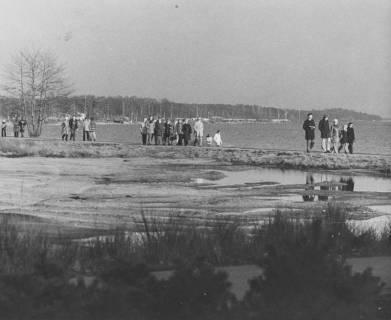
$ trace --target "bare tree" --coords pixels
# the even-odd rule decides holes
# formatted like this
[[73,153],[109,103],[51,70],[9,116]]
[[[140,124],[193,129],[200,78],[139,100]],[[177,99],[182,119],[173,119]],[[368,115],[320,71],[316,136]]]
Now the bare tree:
[[57,98],[68,96],[71,92],[70,87],[67,83],[65,76],[65,67],[57,62],[56,58],[48,52],[40,50],[25,50],[20,52],[12,58],[11,62],[6,68],[4,76],[4,83],[3,88],[9,95],[18,99],[23,118],[26,120],[30,136],[38,136],[41,134],[43,125],[51,103]]

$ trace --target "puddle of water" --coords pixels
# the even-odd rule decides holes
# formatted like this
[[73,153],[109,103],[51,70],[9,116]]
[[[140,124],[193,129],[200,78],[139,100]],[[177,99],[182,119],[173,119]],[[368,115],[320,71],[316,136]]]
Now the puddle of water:
[[[112,234],[107,234],[109,235],[100,235],[86,238],[78,239],[73,240],[78,243],[83,245],[88,246],[95,244],[97,242],[107,242],[105,241],[111,242],[115,241],[115,239],[116,235]],[[143,232],[134,232],[124,231],[123,236],[124,236],[126,240],[136,243],[141,243],[144,241],[145,237],[145,233]]]
[[193,181],[197,184],[211,184],[211,181],[203,178],[195,178]]
[[[263,168],[241,171],[222,171],[225,177],[212,183],[218,186],[241,185],[274,181],[278,184],[289,185],[306,184],[311,188],[327,191],[346,191],[369,192],[391,192],[391,179],[382,177],[360,176],[352,176],[340,175],[333,173],[308,172],[296,170],[286,170]],[[263,186],[268,188],[268,185]]]
[[391,205],[374,205],[372,206],[367,206],[367,208],[368,208],[382,214],[391,215]]

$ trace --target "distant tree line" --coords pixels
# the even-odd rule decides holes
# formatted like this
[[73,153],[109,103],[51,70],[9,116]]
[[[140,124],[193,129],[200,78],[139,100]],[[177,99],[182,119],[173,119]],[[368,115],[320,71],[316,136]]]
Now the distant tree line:
[[[235,105],[225,104],[194,104],[173,102],[166,99],[161,100],[131,96],[120,96],[106,97],[100,96],[89,95],[85,96],[81,96],[59,97],[50,101],[50,105],[47,111],[47,117],[52,117],[56,118],[61,117],[65,114],[84,113],[101,120],[112,120],[126,118],[139,122],[143,118],[150,115],[155,116],[162,116],[168,118],[192,118],[198,116],[205,118],[219,117],[228,118],[239,118],[263,120],[274,119],[288,119],[294,121],[304,120],[308,112],[312,112],[315,119],[319,119],[326,113],[332,118],[337,118],[347,120],[381,120],[380,116],[355,111],[341,108],[318,110],[311,110],[285,109],[255,105],[247,105],[239,104]],[[0,97],[0,112],[3,117],[10,116],[14,114],[22,112],[19,99],[4,97]]]

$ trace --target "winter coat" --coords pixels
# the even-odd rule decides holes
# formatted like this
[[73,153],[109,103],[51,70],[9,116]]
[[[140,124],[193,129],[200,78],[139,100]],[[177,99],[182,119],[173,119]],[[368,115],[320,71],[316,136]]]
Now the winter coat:
[[353,143],[355,140],[355,136],[354,129],[349,127],[348,126],[347,133],[347,142],[349,143]]
[[331,142],[334,143],[338,143],[339,141],[339,129],[338,125],[332,125],[331,128]]
[[27,122],[24,120],[20,120],[19,123],[20,131],[22,134],[25,130],[25,126],[27,125]]
[[154,134],[157,136],[163,136],[164,132],[164,124],[162,122],[156,121],[154,130]]
[[78,129],[78,123],[77,119],[73,120],[75,119],[70,119],[69,122],[69,126],[70,130],[74,132],[75,131]]
[[91,132],[96,132],[96,122],[92,120],[91,122],[90,120],[90,129],[89,127],[90,131]]
[[155,125],[153,119],[152,121],[148,121],[147,124],[147,133],[152,134],[154,134],[154,129]]
[[324,118],[320,120],[318,127],[321,133],[321,138],[323,139],[330,138],[330,128],[329,121]]
[[216,145],[221,146],[222,144],[221,134],[220,133],[216,133],[213,138],[214,142],[215,140]]
[[165,123],[165,134],[164,132],[165,137],[171,137],[171,136],[173,133],[173,126],[169,123]]
[[184,123],[186,124],[183,124],[182,130],[185,138],[188,139],[190,139],[192,133],[192,129],[190,124],[188,123]]
[[197,120],[194,125],[194,130],[196,134],[198,137],[202,137],[203,135],[203,131],[204,127],[202,122],[201,120]]
[[348,142],[347,139],[347,131],[343,130],[341,130],[340,133],[339,138],[340,136],[340,143],[343,144],[347,143]]
[[18,121],[15,121],[13,124],[13,130],[16,134],[17,133],[20,131],[20,127],[18,123]]
[[68,135],[69,133],[69,127],[67,121],[63,121],[65,122],[62,122],[61,127],[61,134],[64,135]]
[[305,139],[308,140],[314,140],[315,138],[315,122],[312,118],[311,120],[307,119],[306,119],[303,124],[303,128],[305,131]]
[[140,126],[140,130],[141,134],[147,134],[148,131],[147,122],[143,122]]
[[90,129],[90,120],[88,119],[84,119],[83,124],[83,130],[85,131],[89,131]]
[[182,127],[183,127],[182,123],[178,122],[177,123],[175,127],[175,130],[176,134],[181,135],[179,134],[183,134]]

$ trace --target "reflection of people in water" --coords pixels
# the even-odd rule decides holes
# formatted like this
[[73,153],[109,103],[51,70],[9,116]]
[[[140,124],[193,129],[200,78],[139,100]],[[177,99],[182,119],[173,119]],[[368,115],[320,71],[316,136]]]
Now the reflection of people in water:
[[303,201],[314,201],[315,197],[316,196],[312,193],[308,191],[310,190],[314,190],[314,178],[312,174],[311,173],[307,173],[306,176],[306,186],[305,190],[307,191],[306,194],[303,194]]
[[340,183],[342,183],[341,188],[342,191],[349,191],[353,192],[354,190],[354,181],[352,177],[341,177],[340,179]]
[[[323,191],[330,191],[330,186],[327,180],[327,175],[323,175],[322,173],[321,177],[321,181],[320,190]],[[327,192],[326,194],[318,195],[318,200],[321,201],[328,201],[329,196],[328,196]]]
[[[323,184],[325,185],[320,185],[320,190],[323,191],[328,191],[330,190],[330,186],[327,184]],[[328,196],[327,194],[325,195],[318,195],[318,200],[321,201],[328,201]]]

